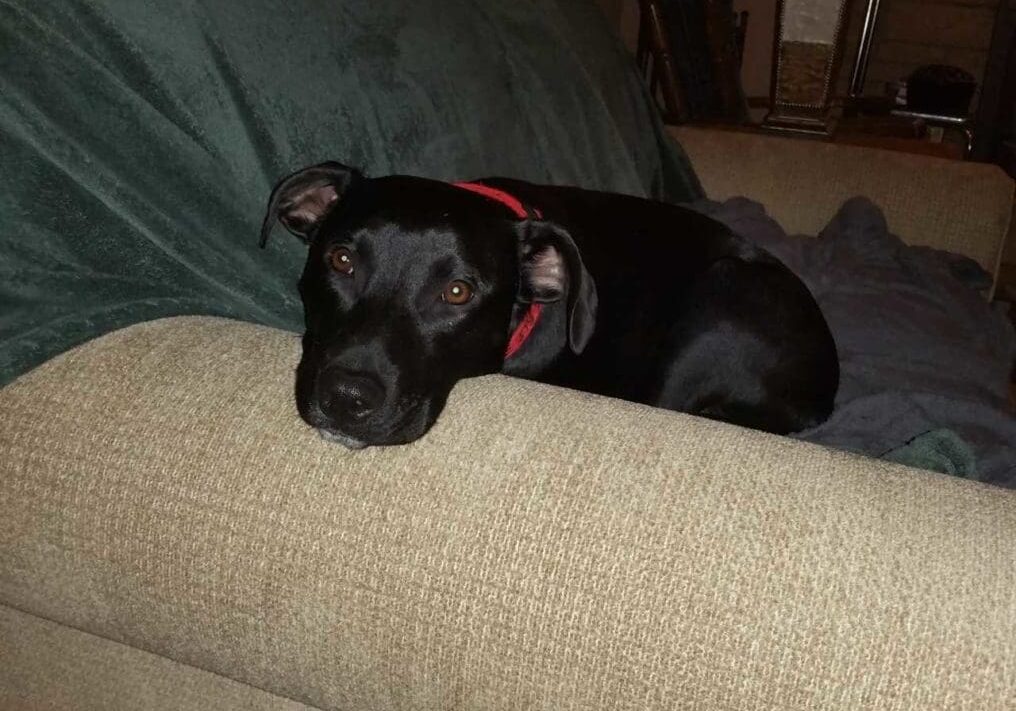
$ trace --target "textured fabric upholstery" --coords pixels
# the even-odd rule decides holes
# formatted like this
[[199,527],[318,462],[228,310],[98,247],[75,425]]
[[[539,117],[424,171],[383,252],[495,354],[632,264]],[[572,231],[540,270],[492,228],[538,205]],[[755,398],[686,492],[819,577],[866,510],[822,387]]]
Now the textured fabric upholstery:
[[434,430],[414,445],[350,452],[321,440],[297,420],[290,392],[299,343],[293,334],[214,318],[187,317],[132,326],[70,351],[0,390],[0,603],[323,709],[933,709],[1011,710],[1016,691],[1016,500],[1013,493],[672,413],[497,376],[461,382]]
[[172,711],[305,711],[311,708],[205,671],[0,605],[0,709],[14,711]]
[[713,130],[691,127],[669,127],[691,160],[708,197],[718,200],[743,195],[761,202],[789,233],[815,235],[826,225],[846,199],[859,195],[870,196],[884,211],[892,231],[909,244],[929,246],[970,256],[996,277],[1012,214],[1014,183],[998,166],[954,161],[926,156],[861,147],[724,130]]

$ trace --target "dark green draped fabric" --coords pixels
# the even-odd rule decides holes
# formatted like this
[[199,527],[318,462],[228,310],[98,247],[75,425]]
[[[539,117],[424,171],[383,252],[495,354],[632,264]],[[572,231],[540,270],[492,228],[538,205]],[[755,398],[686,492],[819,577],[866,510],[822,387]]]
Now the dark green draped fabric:
[[215,314],[297,330],[303,323],[295,285],[305,252],[294,240],[278,236],[264,252],[256,248],[256,231],[270,187],[279,177],[303,165],[335,158],[374,174],[409,173],[445,179],[501,175],[679,200],[695,199],[701,191],[680,149],[667,142],[631,62],[609,32],[593,0],[182,0],[0,0],[0,384],[72,345],[132,322],[176,314]]

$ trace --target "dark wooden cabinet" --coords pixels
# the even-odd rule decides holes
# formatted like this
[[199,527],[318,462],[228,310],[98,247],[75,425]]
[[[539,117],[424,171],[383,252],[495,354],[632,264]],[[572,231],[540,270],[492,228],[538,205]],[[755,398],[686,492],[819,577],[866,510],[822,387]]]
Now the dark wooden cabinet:
[[1002,0],[998,7],[992,41],[983,81],[980,101],[974,121],[974,145],[971,157],[975,160],[998,163],[1016,179],[1016,0]]

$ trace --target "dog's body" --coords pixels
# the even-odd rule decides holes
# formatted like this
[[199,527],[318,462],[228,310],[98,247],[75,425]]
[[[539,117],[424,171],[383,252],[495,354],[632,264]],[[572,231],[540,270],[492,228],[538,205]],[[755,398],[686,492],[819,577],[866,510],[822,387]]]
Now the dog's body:
[[[351,447],[412,441],[432,425],[454,383],[463,377],[498,372],[709,417],[778,433],[794,432],[817,424],[829,416],[839,380],[836,348],[820,310],[804,285],[779,261],[712,220],[689,209],[633,197],[490,178],[479,183],[518,199],[538,220],[516,214],[500,200],[444,183],[399,175],[372,181],[339,164],[326,164],[292,175],[277,187],[265,222],[264,239],[277,218],[311,245],[301,287],[308,322],[297,380],[297,401],[303,418],[326,435]],[[534,316],[532,303],[543,305],[527,338],[510,357],[504,358],[505,345],[527,315]]]
[[527,203],[537,205],[546,219],[563,226],[571,235],[596,286],[598,301],[596,330],[581,355],[564,349],[557,359],[528,356],[505,361],[505,373],[718,419],[773,432],[792,432],[817,424],[829,416],[838,382],[838,365],[834,343],[819,309],[803,284],[775,258],[744,241],[719,223],[692,210],[663,203],[572,188],[538,187],[514,181],[483,181],[511,192]]

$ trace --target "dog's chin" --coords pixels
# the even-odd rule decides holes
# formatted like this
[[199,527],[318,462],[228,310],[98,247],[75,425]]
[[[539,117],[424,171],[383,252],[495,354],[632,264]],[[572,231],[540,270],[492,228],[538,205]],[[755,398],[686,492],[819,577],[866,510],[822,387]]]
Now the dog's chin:
[[338,430],[330,423],[318,420],[307,423],[314,428],[323,439],[331,443],[339,444],[350,450],[360,450],[367,447],[394,446],[408,444],[422,437],[429,429],[433,422],[417,422],[393,432],[387,432],[380,434],[362,434],[358,433],[354,436]]
[[363,449],[370,445],[367,443],[332,430],[324,428],[318,428],[317,431],[322,438],[329,442],[341,444],[348,449],[353,450],[358,450]]
[[339,444],[351,450],[358,450],[374,446],[394,446],[412,443],[427,433],[436,419],[430,407],[415,408],[402,415],[393,428],[383,427],[350,433],[342,431],[327,417],[323,414],[315,401],[298,400],[297,405],[301,418],[317,432],[326,441]]

